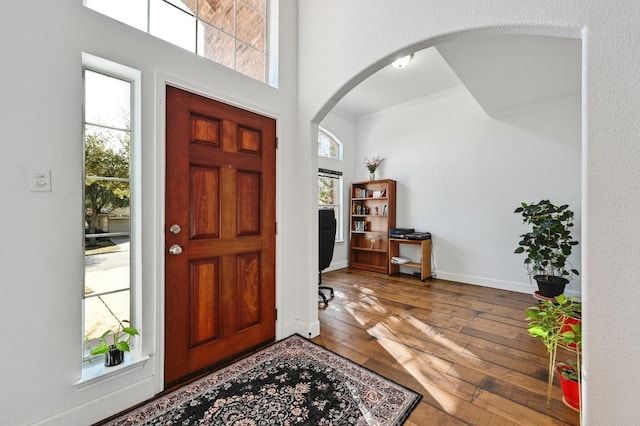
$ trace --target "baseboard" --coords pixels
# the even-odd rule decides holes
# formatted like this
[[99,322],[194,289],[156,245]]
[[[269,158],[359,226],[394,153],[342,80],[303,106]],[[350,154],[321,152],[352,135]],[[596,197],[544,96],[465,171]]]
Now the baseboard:
[[308,338],[312,338],[318,336],[320,332],[320,324],[318,320],[311,323],[306,323],[297,319],[296,321],[292,321],[284,325],[282,331],[283,335],[278,338],[282,339],[294,334],[298,334],[304,337]]
[[[443,272],[438,271],[436,275],[438,279],[458,282],[486,287],[523,293],[531,294],[537,290],[537,286],[535,284],[514,282],[473,276],[468,276],[459,274]],[[564,293],[570,296],[580,296],[581,293],[568,289]]]
[[86,402],[39,421],[31,424],[34,426],[48,426],[57,425],[61,426],[76,425],[86,425],[95,423],[103,420],[130,408],[151,398],[155,395],[155,381],[154,376],[150,376],[130,385],[113,391],[105,395]]
[[341,261],[339,262],[331,263],[329,267],[328,267],[322,272],[326,272],[350,267],[349,266],[349,262],[347,261]]

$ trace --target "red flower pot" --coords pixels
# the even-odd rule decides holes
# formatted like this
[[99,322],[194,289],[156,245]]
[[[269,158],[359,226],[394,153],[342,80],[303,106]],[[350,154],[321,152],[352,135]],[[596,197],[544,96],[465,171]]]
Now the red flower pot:
[[563,395],[563,401],[570,407],[576,410],[580,410],[580,383],[574,380],[565,378],[561,373],[566,370],[569,371],[575,371],[572,367],[564,365],[560,365],[556,367],[556,371],[558,375]]

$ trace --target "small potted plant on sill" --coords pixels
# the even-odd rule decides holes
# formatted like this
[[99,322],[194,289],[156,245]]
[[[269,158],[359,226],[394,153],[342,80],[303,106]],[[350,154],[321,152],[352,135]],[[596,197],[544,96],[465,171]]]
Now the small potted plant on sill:
[[123,323],[129,324],[129,320],[122,320],[115,331],[111,329],[106,330],[99,338],[99,345],[90,350],[90,355],[96,355],[105,354],[105,366],[109,367],[121,364],[124,360],[124,352],[130,351],[130,347],[129,345],[134,335],[139,335],[138,330],[132,327],[123,325]]
[[530,276],[534,278],[538,284],[540,295],[549,298],[553,298],[564,293],[565,286],[573,276],[579,275],[578,271],[572,267],[568,259],[572,252],[573,247],[579,244],[571,235],[574,214],[566,205],[556,206],[548,200],[542,200],[537,203],[528,204],[524,203],[513,212],[521,215],[524,223],[531,226],[530,231],[520,236],[519,246],[515,249],[514,254],[527,253],[524,263]]
[[577,312],[581,312],[581,304],[573,299],[562,294],[556,297],[555,300],[547,300],[541,301],[538,305],[530,307],[525,310],[528,322],[528,331],[531,336],[540,339],[545,346],[549,355],[549,362],[548,366],[549,374],[547,390],[547,406],[550,407],[553,378],[556,365],[556,352],[559,345],[569,349],[573,343],[577,346],[577,353],[579,354],[581,343],[581,328],[580,324],[567,324],[568,318],[575,317]]

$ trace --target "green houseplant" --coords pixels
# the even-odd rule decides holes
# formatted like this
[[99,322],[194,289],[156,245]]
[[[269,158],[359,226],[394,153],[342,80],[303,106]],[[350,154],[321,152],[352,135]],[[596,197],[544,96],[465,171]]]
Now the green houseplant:
[[123,323],[129,324],[128,320],[118,321],[118,326],[115,330],[111,329],[106,330],[99,338],[99,345],[90,350],[90,355],[96,355],[105,354],[105,366],[109,367],[117,365],[124,361],[124,352],[130,351],[130,346],[131,340],[135,335],[139,335],[138,330],[132,327],[123,325]]
[[538,305],[530,307],[525,310],[528,322],[528,331],[531,336],[540,339],[545,346],[549,355],[549,377],[547,389],[547,405],[550,406],[553,377],[556,365],[556,352],[559,345],[569,349],[573,343],[578,346],[577,352],[579,353],[579,349],[581,345],[581,324],[567,324],[567,319],[577,317],[581,311],[581,303],[575,301],[574,298],[561,294],[556,297],[555,301],[549,300],[543,300]]
[[519,244],[513,253],[520,254],[526,253],[524,263],[530,276],[536,280],[541,296],[552,298],[563,293],[566,285],[574,275],[579,275],[578,271],[572,267],[568,260],[574,246],[579,244],[571,235],[574,214],[566,205],[556,206],[548,200],[542,200],[537,203],[528,204],[523,202],[513,213],[522,215],[523,223],[531,226],[531,230],[520,236]]

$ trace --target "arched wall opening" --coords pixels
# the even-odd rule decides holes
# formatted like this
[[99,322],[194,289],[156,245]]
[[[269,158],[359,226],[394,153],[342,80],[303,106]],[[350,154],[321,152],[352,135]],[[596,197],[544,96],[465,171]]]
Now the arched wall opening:
[[[390,53],[374,63],[346,82],[340,88],[321,108],[315,116],[311,125],[311,135],[316,134],[317,125],[321,123],[343,96],[376,72],[387,66],[395,58],[427,48],[451,41],[468,39],[490,35],[511,35],[564,37],[582,40],[582,52],[585,48],[584,42],[579,31],[572,29],[552,29],[548,28],[525,31],[508,28],[495,28],[490,30],[464,31],[423,41]],[[577,137],[576,144],[573,148],[578,150],[578,158],[572,158],[576,162],[572,167],[574,192],[577,199],[578,215],[581,211],[582,197],[584,190],[584,183],[581,178],[583,167],[583,153],[584,145],[582,137],[586,123],[581,99],[575,99],[575,105],[570,106],[571,112],[562,111],[577,120],[577,128],[572,131],[572,136]],[[531,123],[516,117],[501,118],[498,124],[498,132],[510,127],[525,127]],[[522,266],[522,260],[511,253],[517,244],[518,233],[512,233],[512,247],[508,254],[510,261],[517,265],[516,267],[524,273]],[[513,213],[517,203],[504,212],[509,219],[519,223],[519,219]],[[578,217],[576,229],[576,237],[581,241],[580,230],[580,218]],[[584,66],[584,59],[582,59],[581,74],[577,76],[583,84]],[[353,161],[358,164],[362,159],[362,152],[358,150],[358,154]],[[485,283],[488,287],[493,285],[491,277],[478,277],[487,279]],[[445,247],[451,250],[461,250],[461,247]],[[370,156],[380,152],[376,151],[365,152]],[[518,201],[537,201],[537,200],[525,198]],[[395,175],[386,175],[385,177],[395,179]],[[577,118],[572,115],[577,107]],[[363,180],[361,175],[353,180]],[[312,165],[318,160],[312,157]],[[317,258],[317,253],[312,253],[313,258]],[[345,189],[349,183],[345,178]],[[580,245],[577,254],[580,259]],[[398,190],[398,195],[402,195],[402,190]],[[461,216],[459,220],[465,220],[465,216]],[[406,224],[398,222],[398,227]],[[465,97],[464,93],[455,95]],[[551,114],[558,113],[556,108]],[[516,194],[519,188],[513,188]],[[413,221],[405,225],[414,225]],[[434,231],[430,229],[419,229],[421,230]],[[452,277],[455,280],[464,282],[464,279],[458,280]],[[362,135],[358,134],[358,142]],[[435,244],[439,243],[436,236]],[[354,169],[361,166],[354,165]],[[472,282],[481,285],[484,283]],[[373,129],[374,125],[367,128]],[[402,114],[408,114],[405,110]],[[312,156],[315,152],[312,148]],[[545,197],[542,193],[539,197]],[[545,117],[539,116],[540,120]],[[531,131],[536,129],[525,129]],[[406,190],[407,195],[410,190]],[[470,216],[466,216],[467,221]],[[345,229],[346,234],[349,229]],[[530,288],[532,293],[534,288]],[[577,290],[579,294],[579,285]]]

